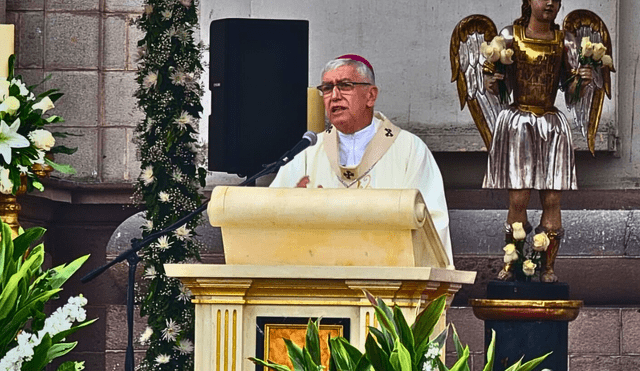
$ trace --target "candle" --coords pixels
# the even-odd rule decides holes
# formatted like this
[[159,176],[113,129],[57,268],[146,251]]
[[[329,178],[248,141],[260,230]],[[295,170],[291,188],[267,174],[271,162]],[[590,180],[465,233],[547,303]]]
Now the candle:
[[317,133],[321,132],[325,130],[325,113],[323,97],[321,96],[319,91],[314,87],[309,87],[307,93],[307,130],[309,130]]
[[15,29],[13,24],[0,24],[0,78],[7,78],[9,74],[9,69],[8,62],[9,58],[14,52],[14,33]]

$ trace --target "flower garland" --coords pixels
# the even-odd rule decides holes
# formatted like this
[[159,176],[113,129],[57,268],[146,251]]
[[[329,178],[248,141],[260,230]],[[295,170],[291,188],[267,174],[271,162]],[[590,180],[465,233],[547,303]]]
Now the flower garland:
[[[202,70],[201,59],[204,45],[195,43],[193,33],[198,23],[197,0],[146,0],[144,13],[137,21],[138,27],[147,34],[139,43],[138,58],[139,65],[137,79],[139,86],[136,95],[139,107],[145,112],[147,118],[136,127],[136,139],[139,149],[142,170],[137,184],[136,197],[146,208],[146,223],[143,227],[143,237],[166,228],[201,205],[200,187],[205,185],[206,170],[202,165],[202,151],[197,142],[197,119],[202,111],[200,100],[204,90],[199,82]],[[143,276],[148,286],[140,296],[142,316],[148,316],[148,328],[140,335],[140,343],[149,345],[145,359],[137,367],[141,370],[193,370],[194,308],[190,301],[191,293],[176,279],[166,277],[163,264],[199,259],[198,251],[201,244],[194,239],[194,230],[198,223],[197,219],[160,238],[142,251],[142,258],[145,268]]]

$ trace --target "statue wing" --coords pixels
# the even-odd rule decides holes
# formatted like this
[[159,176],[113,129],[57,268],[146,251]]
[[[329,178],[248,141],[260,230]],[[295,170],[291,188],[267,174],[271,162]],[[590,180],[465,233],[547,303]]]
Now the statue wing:
[[450,58],[452,73],[452,82],[456,81],[461,109],[467,104],[474,121],[488,150],[491,146],[493,129],[498,115],[502,108],[497,96],[485,90],[484,85],[482,68],[485,58],[480,51],[480,46],[485,40],[490,41],[498,34],[495,24],[488,17],[481,15],[471,15],[461,20],[456,26],[451,36],[450,51]]
[[[596,135],[602,112],[602,108],[605,94],[611,100],[611,72],[615,72],[615,68],[602,66],[595,69],[593,83],[585,87],[585,92],[578,101],[568,104],[572,111],[575,124],[580,128],[587,139],[589,150],[594,154]],[[582,38],[587,37],[594,43],[602,43],[606,48],[606,54],[613,55],[610,34],[605,24],[597,14],[587,10],[575,10],[568,14],[563,21],[563,29],[575,36],[576,48],[579,48]],[[577,51],[574,58],[570,58],[571,68],[578,68]]]

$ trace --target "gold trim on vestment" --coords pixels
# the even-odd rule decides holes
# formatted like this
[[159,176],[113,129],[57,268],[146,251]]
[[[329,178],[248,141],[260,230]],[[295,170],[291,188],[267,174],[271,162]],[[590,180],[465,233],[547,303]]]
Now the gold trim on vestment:
[[401,129],[394,125],[383,115],[379,112],[375,112],[375,117],[380,120],[381,124],[376,133],[367,146],[360,163],[356,166],[352,167],[344,167],[340,165],[339,156],[339,138],[336,127],[330,126],[326,133],[325,140],[325,150],[332,168],[338,179],[345,188],[349,188],[367,175],[387,151],[394,142],[401,130]]

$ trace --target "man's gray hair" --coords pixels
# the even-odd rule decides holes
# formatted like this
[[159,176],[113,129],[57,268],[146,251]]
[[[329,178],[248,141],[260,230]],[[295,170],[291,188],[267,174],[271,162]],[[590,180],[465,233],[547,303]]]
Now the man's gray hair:
[[325,73],[346,65],[355,67],[356,71],[366,80],[364,81],[375,85],[375,77],[373,73],[364,63],[350,59],[335,59],[328,62],[323,69],[321,74],[321,78],[323,78]]

